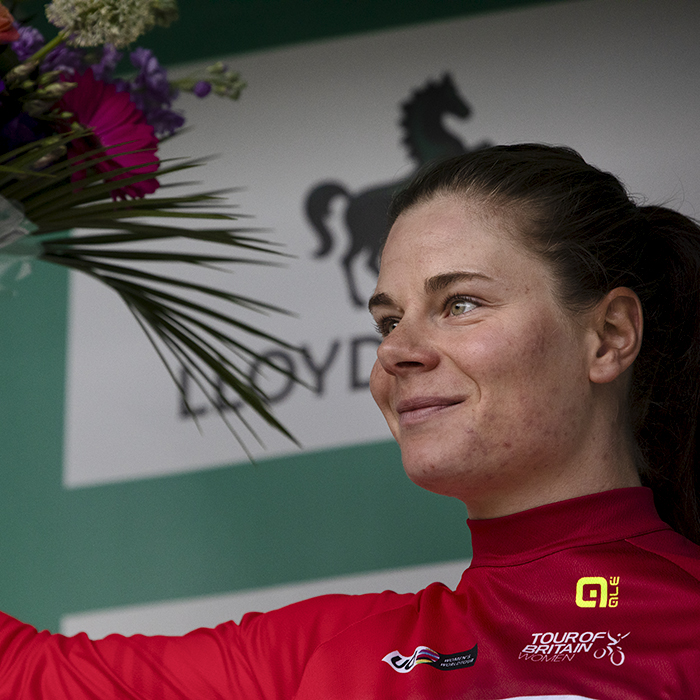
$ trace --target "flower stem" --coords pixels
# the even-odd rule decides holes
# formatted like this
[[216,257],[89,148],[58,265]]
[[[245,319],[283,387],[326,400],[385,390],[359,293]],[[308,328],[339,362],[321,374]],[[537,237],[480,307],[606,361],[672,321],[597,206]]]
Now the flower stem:
[[48,54],[68,37],[67,33],[63,31],[59,31],[59,33],[28,59],[26,62],[33,62],[40,63]]

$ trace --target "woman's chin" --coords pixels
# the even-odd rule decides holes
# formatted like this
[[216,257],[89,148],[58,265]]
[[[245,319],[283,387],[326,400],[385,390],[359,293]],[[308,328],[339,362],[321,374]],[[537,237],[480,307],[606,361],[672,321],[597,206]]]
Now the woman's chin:
[[437,494],[460,498],[462,493],[465,489],[465,484],[467,477],[462,468],[441,460],[437,461],[433,458],[417,455],[412,451],[408,454],[402,450],[402,457],[404,469],[409,479],[418,486],[426,490]]

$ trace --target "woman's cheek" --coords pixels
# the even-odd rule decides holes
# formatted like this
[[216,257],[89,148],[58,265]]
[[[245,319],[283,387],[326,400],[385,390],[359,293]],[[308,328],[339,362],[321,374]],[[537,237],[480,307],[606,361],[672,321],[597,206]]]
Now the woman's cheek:
[[385,412],[385,406],[388,407],[389,397],[389,376],[383,368],[379,360],[376,359],[370,374],[370,391],[374,400],[382,411]]

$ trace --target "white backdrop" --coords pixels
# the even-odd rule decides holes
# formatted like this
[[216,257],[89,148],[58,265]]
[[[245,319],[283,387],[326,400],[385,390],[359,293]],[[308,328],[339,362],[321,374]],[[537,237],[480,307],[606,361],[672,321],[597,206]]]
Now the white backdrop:
[[[416,88],[449,72],[474,113],[471,119],[448,118],[445,125],[465,143],[533,140],[572,145],[594,163],[620,174],[632,190],[672,204],[693,215],[700,200],[700,100],[698,86],[700,7],[686,0],[599,0],[551,5],[231,58],[250,84],[237,106],[214,98],[182,100],[193,131],[163,150],[194,155],[221,154],[201,172],[209,187],[246,186],[246,191],[232,196],[243,212],[256,214],[255,223],[269,228],[295,258],[285,270],[254,268],[232,274],[230,285],[295,311],[300,317],[264,319],[266,328],[308,348],[317,368],[329,360],[334,341],[338,350],[324,373],[324,396],[295,387],[276,411],[308,450],[387,438],[388,434],[366,390],[352,390],[350,375],[351,340],[373,334],[367,313],[350,305],[339,263],[345,236],[338,225],[338,245],[333,256],[319,261],[310,257],[318,244],[302,212],[306,193],[321,180],[338,180],[354,191],[410,173],[412,166],[401,143],[400,106]],[[191,470],[242,461],[245,457],[218,418],[204,417],[202,438],[192,423],[179,417],[176,391],[130,315],[89,280],[77,277],[71,281],[71,321],[65,483],[74,486]],[[297,450],[291,443],[263,429],[269,449],[255,454],[273,456]],[[357,344],[362,379],[368,375],[375,347],[370,342]],[[311,384],[318,379],[301,358],[295,358],[298,373]],[[364,290],[371,291],[372,277],[361,272]],[[285,387],[281,378],[269,386],[273,395]],[[109,303],[109,314],[90,310]]]
[[[590,161],[621,176],[631,190],[695,216],[700,206],[700,40],[700,5],[694,0],[584,0],[474,17],[234,57],[229,60],[250,82],[239,105],[187,97],[182,100],[193,131],[177,139],[163,154],[222,155],[200,172],[208,188],[246,186],[231,198],[296,256],[285,269],[248,268],[231,275],[230,286],[297,312],[298,318],[274,317],[261,320],[266,328],[294,343],[307,346],[318,367],[328,360],[335,342],[338,350],[323,375],[324,391],[318,394],[295,386],[275,412],[309,450],[387,439],[389,434],[366,388],[352,387],[351,348],[358,348],[355,385],[368,376],[373,354],[372,329],[368,313],[351,305],[339,261],[347,241],[340,219],[342,204],[335,210],[336,249],[330,256],[318,261],[311,256],[318,243],[302,211],[306,195],[320,181],[337,180],[354,192],[407,175],[414,167],[401,143],[400,106],[417,88],[448,73],[474,113],[470,119],[446,118],[443,126],[469,146],[486,139],[495,142],[540,141],[572,145]],[[130,315],[89,280],[76,277],[71,280],[69,364],[64,482],[69,488],[190,471],[244,461],[245,456],[216,416],[204,416],[202,436],[191,422],[179,417],[176,391]],[[269,450],[254,450],[260,457],[294,453],[298,448],[268,430],[262,430]],[[319,378],[297,357],[296,368],[311,383]],[[359,274],[363,294],[369,294],[374,280],[368,272]],[[90,311],[98,305],[110,313]],[[283,386],[271,384],[273,394]]]

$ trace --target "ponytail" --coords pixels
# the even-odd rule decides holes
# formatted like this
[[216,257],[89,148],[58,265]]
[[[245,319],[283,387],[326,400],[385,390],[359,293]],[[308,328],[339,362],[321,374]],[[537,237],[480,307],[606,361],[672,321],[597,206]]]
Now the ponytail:
[[638,448],[641,454],[640,475],[644,484],[652,488],[657,509],[666,522],[693,541],[700,542],[700,514],[698,506],[700,487],[699,415],[700,411],[700,228],[697,223],[675,211],[660,206],[645,206],[638,210],[646,223],[649,240],[643,282],[635,290],[642,301],[645,317],[644,338],[641,352],[634,365],[631,393],[631,420]]

